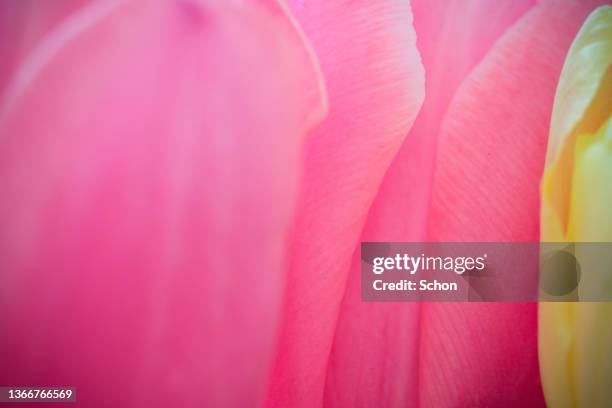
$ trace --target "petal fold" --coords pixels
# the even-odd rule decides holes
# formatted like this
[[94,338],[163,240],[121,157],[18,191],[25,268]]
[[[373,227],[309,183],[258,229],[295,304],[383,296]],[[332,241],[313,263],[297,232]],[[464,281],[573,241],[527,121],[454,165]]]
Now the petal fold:
[[[556,86],[566,53],[575,34],[595,3],[581,2],[545,2],[537,5],[504,35],[460,89],[442,125],[431,214],[430,235],[436,241],[466,241],[531,242],[539,240],[539,180],[543,169],[546,141]],[[543,406],[544,402],[539,380],[536,336],[537,324],[535,304],[437,304],[425,307],[423,319],[430,322],[429,328],[423,331],[421,343],[422,396],[424,406]],[[453,334],[452,327],[461,328],[459,339],[450,344],[451,334],[446,346],[438,345],[442,333]],[[451,345],[458,359],[444,359],[442,355]],[[477,383],[481,393],[470,392]],[[441,320],[441,316],[450,316],[451,321]]]
[[369,208],[387,168],[409,130],[423,100],[423,70],[416,47],[410,7],[406,1],[388,0],[335,1],[319,0],[305,2],[289,1],[290,8],[303,29],[319,59],[329,95],[329,114],[325,121],[308,136],[305,157],[305,173],[291,249],[291,257],[278,352],[267,403],[276,407],[310,407],[322,404],[328,359],[336,325],[338,310],[345,288],[348,269]]

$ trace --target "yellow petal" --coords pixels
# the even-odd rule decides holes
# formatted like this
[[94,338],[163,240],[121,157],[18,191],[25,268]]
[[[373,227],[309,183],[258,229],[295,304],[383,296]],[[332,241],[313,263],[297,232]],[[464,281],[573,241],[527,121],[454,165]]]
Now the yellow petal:
[[[578,34],[568,54],[558,86],[552,119],[546,165],[542,181],[542,207],[541,228],[543,241],[568,241],[573,242],[612,241],[612,7],[607,6],[594,10]],[[539,349],[542,380],[547,403],[551,407],[612,407],[612,303],[586,303],[541,303],[539,313]],[[600,259],[584,256],[577,245],[576,256],[582,268],[581,288],[608,293],[612,292],[612,275],[609,270],[612,260],[612,255]]]
[[585,133],[595,133],[606,120],[610,113],[612,90],[612,7],[604,6],[595,10],[588,18],[578,34],[568,53],[557,88],[551,123],[551,130],[548,143],[545,171],[542,182],[542,241],[561,241],[564,236],[569,218],[570,195],[572,188],[573,166],[573,152],[577,137]]
[[582,134],[577,138],[574,150],[574,166],[567,237],[569,241],[588,241],[599,242],[612,240],[612,118],[611,116],[596,134]]

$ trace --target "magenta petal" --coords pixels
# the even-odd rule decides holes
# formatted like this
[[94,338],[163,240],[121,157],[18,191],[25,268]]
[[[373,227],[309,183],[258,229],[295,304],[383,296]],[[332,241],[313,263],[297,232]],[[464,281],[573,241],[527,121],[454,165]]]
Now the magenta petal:
[[322,94],[304,101],[302,96],[321,89],[320,78],[297,29],[277,5],[182,1],[164,2],[101,2],[96,2],[50,34],[21,69],[0,114],[0,263],[2,267],[0,293],[0,384],[75,386],[82,406],[207,406],[240,407],[257,406],[265,387],[275,341],[288,230],[293,219],[304,130],[323,114]]
[[327,361],[334,333],[339,305],[344,292],[348,268],[369,208],[385,171],[408,131],[423,99],[423,73],[416,47],[410,9],[406,1],[392,0],[362,0],[354,2],[321,0],[303,2],[295,0],[289,3],[320,60],[329,94],[329,117],[308,138],[305,162],[306,168],[291,253],[291,261],[278,354],[269,394],[269,405],[280,407],[312,407],[322,403]]
[[[459,90],[442,125],[431,210],[430,239],[438,241],[539,241],[539,182],[543,167],[545,147],[556,84],[566,53],[575,34],[593,5],[582,2],[545,2],[534,8],[503,36]],[[422,313],[420,372],[421,405],[429,407],[482,406],[515,407],[544,406],[538,371],[537,348],[537,304],[427,304]]]

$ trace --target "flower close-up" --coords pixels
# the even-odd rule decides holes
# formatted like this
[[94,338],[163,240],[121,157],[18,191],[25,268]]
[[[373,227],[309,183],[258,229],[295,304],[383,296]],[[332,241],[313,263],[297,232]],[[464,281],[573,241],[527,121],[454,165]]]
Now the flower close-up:
[[609,408],[612,401],[612,3],[597,0],[0,0],[0,405],[70,403],[85,407],[435,407],[492,407]]

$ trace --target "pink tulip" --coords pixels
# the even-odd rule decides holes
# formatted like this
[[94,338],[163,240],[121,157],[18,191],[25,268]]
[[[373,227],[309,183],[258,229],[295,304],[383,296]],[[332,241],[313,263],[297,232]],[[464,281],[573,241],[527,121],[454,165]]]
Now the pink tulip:
[[0,385],[73,386],[82,406],[329,407],[538,407],[544,405],[538,370],[536,304],[366,303],[360,300],[359,241],[539,241],[539,185],[555,89],[568,47],[589,12],[606,1],[368,0],[274,0],[58,1],[59,9],[29,0],[0,3],[0,346]]
[[[414,26],[427,80],[424,104],[406,140],[388,169],[368,215],[362,235],[349,242],[338,239],[352,230],[332,228],[341,216],[351,225],[363,219],[359,211],[338,213],[336,205],[324,213],[321,202],[330,201],[326,195],[315,191],[303,200],[311,206],[308,223],[294,234],[317,247],[301,259],[294,276],[290,270],[283,331],[269,399],[276,406],[309,406],[322,400],[329,406],[543,406],[537,361],[536,304],[377,304],[360,302],[359,257],[353,241],[538,241],[538,190],[549,120],[556,83],[563,64],[563,58],[582,22],[598,2],[467,2],[412,2]],[[374,11],[387,10],[401,1],[368,1],[361,11],[353,5],[356,14],[362,13],[391,33],[397,33],[388,16]],[[311,34],[296,5],[296,13],[319,56],[327,51],[319,49],[316,39],[321,38],[322,46],[330,46],[329,37],[335,37],[334,29],[346,31],[347,24],[330,25],[316,19],[327,36]],[[351,254],[352,266],[348,283],[343,286],[346,271],[340,269],[341,254]],[[333,174],[316,183],[335,183],[341,192],[350,181]],[[328,81],[330,112],[326,122],[333,120],[334,106],[333,82]],[[337,5],[337,22],[347,18],[346,7]],[[361,160],[352,160],[352,173],[360,173]],[[344,47],[336,48],[335,58],[342,64]],[[363,98],[370,99],[369,92],[383,88],[378,84],[365,90]],[[348,61],[343,79],[356,68]],[[332,145],[332,134],[328,150],[354,151]],[[336,305],[337,293],[344,293],[339,312]],[[370,198],[359,191],[351,201]],[[361,28],[371,36],[373,22]],[[326,18],[334,11],[328,2],[319,2],[327,5]],[[323,74],[328,78],[324,58],[322,62]],[[345,103],[356,103],[354,94]],[[504,121],[517,128],[503,128]],[[341,244],[350,246],[340,253]],[[327,385],[320,386],[323,374]],[[389,106],[388,113],[400,108]],[[375,68],[385,64],[372,62]]]

